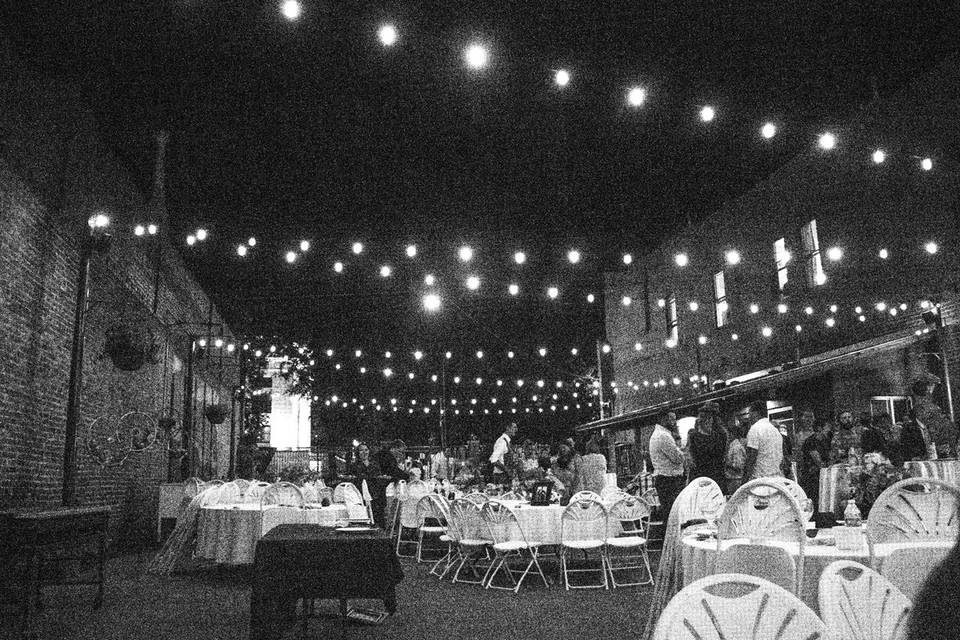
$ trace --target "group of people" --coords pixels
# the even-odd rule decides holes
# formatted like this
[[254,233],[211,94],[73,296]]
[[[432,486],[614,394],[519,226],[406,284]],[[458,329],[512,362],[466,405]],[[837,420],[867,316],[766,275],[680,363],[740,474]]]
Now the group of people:
[[[868,453],[878,453],[899,467],[904,461],[929,459],[937,454],[925,425],[913,415],[901,426],[896,425],[888,414],[863,412],[856,421],[851,411],[844,411],[839,414],[835,425],[817,421],[813,410],[800,412],[795,433],[792,438],[783,427],[768,419],[766,404],[760,400],[750,405],[746,423],[738,421],[727,429],[721,417],[719,405],[709,401],[700,408],[694,427],[688,434],[686,445],[682,446],[675,413],[667,412],[655,427],[649,442],[649,459],[653,466],[654,482],[665,515],[689,478],[710,477],[729,495],[745,482],[759,477],[792,475],[791,463],[796,459],[798,480],[809,498],[815,501],[818,495],[820,470],[833,464],[855,462]],[[799,445],[799,454],[794,456],[794,444]]]

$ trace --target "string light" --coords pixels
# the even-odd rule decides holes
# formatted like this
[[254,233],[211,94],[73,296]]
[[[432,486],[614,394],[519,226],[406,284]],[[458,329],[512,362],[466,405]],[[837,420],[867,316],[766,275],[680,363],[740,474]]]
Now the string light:
[[591,304],[594,303],[595,299],[595,295],[591,293],[586,296],[586,301]]
[[881,149],[876,149],[872,155],[872,159],[875,164],[880,164],[884,162],[886,158],[886,153]]
[[464,246],[459,249],[458,254],[460,260],[465,263],[471,261],[474,255],[473,249],[469,246]]
[[247,242],[248,246],[251,247],[255,247],[257,243],[257,241],[255,237],[250,237]]
[[344,265],[342,262],[338,261],[334,263],[333,268],[336,273],[342,273],[344,269]]
[[392,268],[388,265],[384,265],[380,267],[380,276],[385,278],[390,277],[392,273]]
[[572,264],[578,264],[581,259],[581,253],[575,249],[571,249],[567,254],[568,261]]
[[759,310],[759,306],[755,303],[753,303],[749,306],[749,310],[751,314],[758,314],[760,309]]
[[818,146],[823,150],[828,151],[834,149],[837,141],[835,136],[829,132],[825,132],[819,136],[818,141]]
[[378,30],[378,37],[382,45],[388,47],[394,45],[397,39],[397,32],[394,26],[390,24],[385,24]]
[[883,248],[881,249],[880,249],[878,253],[878,257],[883,260],[884,260],[888,259],[889,255],[889,253],[887,249]]
[[679,267],[686,267],[689,263],[689,259],[687,253],[679,253],[674,256],[674,260],[675,264]]
[[247,246],[246,246],[242,244],[237,246],[236,251],[238,255],[238,256],[243,257],[247,255],[247,250],[248,252]]
[[516,283],[511,283],[508,287],[508,291],[511,296],[515,296],[519,294],[519,287]]
[[938,250],[938,244],[933,241],[925,243],[924,248],[927,253],[931,255],[936,254]]
[[556,286],[552,286],[547,289],[547,294],[550,299],[556,299],[559,294],[559,290]]
[[434,286],[436,280],[435,276],[431,274],[427,274],[424,278],[424,283],[428,286]]
[[305,252],[309,251],[310,247],[311,246],[309,241],[307,240],[302,240],[299,245],[302,252]]
[[423,296],[423,304],[425,311],[434,312],[439,310],[441,306],[441,300],[439,295],[434,293],[428,293]]
[[623,306],[630,306],[632,303],[632,298],[629,296],[623,296],[622,298],[622,302]]
[[633,257],[631,254],[627,253],[623,255],[622,259],[624,264],[626,265],[630,265],[633,261]]
[[191,234],[186,237],[186,244],[189,246],[193,246],[196,242],[197,241],[196,236]]
[[466,283],[467,288],[474,291],[478,290],[480,286],[481,282],[479,277],[475,275],[472,275],[467,278]]
[[150,235],[156,235],[158,231],[158,226],[155,224],[149,224],[147,227],[147,233]]
[[526,254],[522,251],[516,251],[513,256],[514,262],[519,265],[525,264],[527,260]]
[[763,138],[768,140],[773,138],[777,132],[777,128],[775,124],[771,122],[767,122],[762,125],[760,133]]
[[604,354],[609,354],[611,351],[611,346],[608,344],[603,344],[601,349]]
[[829,248],[826,253],[829,260],[836,262],[840,261],[843,256],[843,250],[839,247],[834,246]]
[[725,255],[726,263],[731,266],[737,266],[741,261],[741,254],[736,249],[732,249],[727,251]]
[[486,66],[488,62],[489,55],[485,47],[479,44],[472,44],[465,49],[465,61],[470,68],[476,69],[480,69]]
[[639,107],[645,102],[646,96],[646,91],[640,87],[632,87],[627,94],[627,101],[630,106],[635,107]]
[[556,85],[562,88],[567,86],[569,83],[571,78],[570,73],[564,69],[560,69],[555,72],[554,79]]
[[768,326],[764,326],[763,328],[762,326],[761,332],[762,336],[766,338],[770,338],[771,337],[773,332],[772,328]]
[[689,310],[692,312],[697,312],[699,308],[699,305],[697,301],[691,301],[688,306]]
[[933,166],[933,162],[931,158],[924,158],[921,162],[921,167],[924,171],[928,171],[932,170]]
[[145,227],[142,225],[136,225],[134,229],[134,235],[139,237],[145,235],[146,231]]
[[297,258],[297,254],[296,253],[292,251],[288,251],[285,255],[285,259],[288,263],[292,263],[291,264],[295,262]]
[[281,10],[284,17],[291,21],[298,19],[300,17],[302,10],[300,3],[296,0],[285,0],[281,6]]
[[711,106],[708,105],[703,107],[700,111],[699,115],[701,120],[706,123],[713,121],[716,115],[715,109]]

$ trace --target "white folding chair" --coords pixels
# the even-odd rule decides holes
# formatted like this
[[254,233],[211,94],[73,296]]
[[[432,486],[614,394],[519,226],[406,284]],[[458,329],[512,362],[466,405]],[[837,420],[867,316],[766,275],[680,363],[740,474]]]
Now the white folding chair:
[[600,494],[600,498],[604,503],[611,504],[620,500],[630,495],[626,491],[615,486],[608,486],[603,489]]
[[201,489],[207,489],[211,487],[221,486],[225,484],[224,480],[219,479],[215,479],[202,483]]
[[498,500],[503,501],[523,501],[524,497],[520,493],[512,491],[508,491],[497,497]]
[[219,495],[217,500],[217,504],[237,504],[242,502],[244,489],[237,481],[232,481],[221,486]]
[[241,489],[241,494],[246,491],[246,490],[250,485],[252,481],[240,478],[237,478],[232,481]]
[[260,504],[263,494],[270,485],[269,483],[257,481],[248,486],[244,492],[242,500],[244,503],[255,504]]
[[[566,589],[602,588],[609,589],[605,548],[608,524],[606,511],[598,497],[585,496],[571,501],[562,513],[561,528],[560,562]],[[588,561],[590,552],[597,552],[600,567],[570,568],[569,555],[582,551],[584,563]],[[598,584],[571,585],[569,578],[570,574],[577,573],[598,573],[602,579]],[[592,492],[580,492],[586,494]]]
[[[637,497],[627,495],[612,505],[608,511],[608,531],[614,532],[612,536],[608,535],[606,542],[606,557],[610,580],[613,587],[646,585],[654,583],[648,555],[647,542],[651,512],[649,505],[643,500]],[[631,582],[616,582],[616,572],[644,569],[648,575],[648,579]]]
[[[742,485],[727,502],[718,524],[715,573],[735,572],[759,576],[799,594],[802,583],[805,545],[805,517],[796,500],[783,484],[760,478]],[[777,542],[796,543],[798,552],[796,561],[791,553]],[[741,543],[742,538],[747,538],[749,542]]]
[[[418,535],[416,557],[417,564],[422,562],[423,543],[425,536],[434,536],[440,538],[446,534],[449,515],[447,506],[443,498],[434,493],[429,493],[420,499],[416,508],[416,514]],[[448,543],[447,555],[441,557],[434,565],[430,573],[442,562],[446,561],[449,556],[450,549]]]
[[912,606],[910,600],[885,577],[871,569],[856,562],[845,560],[837,560],[828,565],[820,575],[818,595],[820,616],[835,638],[847,640],[902,640],[906,638],[908,617]]
[[262,509],[267,506],[294,507],[303,507],[304,503],[303,497],[299,487],[289,482],[278,482],[266,488],[262,495],[260,503]]
[[[417,506],[421,498],[429,494],[427,487],[422,481],[415,481],[408,484],[398,504],[398,523],[395,549],[398,557],[417,558],[416,550],[419,539],[419,522],[417,516]],[[413,546],[414,550],[411,554],[400,553],[403,545]],[[413,532],[415,537],[404,539],[404,531]]]
[[300,487],[304,502],[310,504],[319,502],[319,495],[317,487],[311,483],[306,483]]
[[579,491],[571,496],[569,503],[580,500],[592,500],[601,501],[601,496],[593,491]]
[[[915,597],[929,573],[946,557],[960,535],[960,489],[942,480],[924,477],[906,479],[889,486],[875,501],[866,522],[866,532],[872,567],[886,577],[909,598]],[[881,560],[877,555],[877,545],[897,545]]]
[[357,521],[370,522],[370,515],[367,506],[360,490],[352,482],[342,482],[336,486],[333,492],[333,503],[344,504],[348,513],[348,518],[352,521]]
[[774,482],[778,482],[784,486],[787,490],[800,504],[808,498],[805,491],[797,482],[792,479],[784,477],[770,477],[762,479]]
[[[454,554],[450,559],[448,570],[456,564],[456,569],[452,578],[452,583],[484,584],[490,563],[485,566],[478,566],[477,562],[482,558],[488,558],[487,550],[491,542],[481,519],[481,507],[469,500],[461,498],[454,500],[450,507],[450,517],[448,521],[448,533],[454,546]],[[460,578],[461,571],[465,568],[469,569],[474,579]],[[446,569],[441,577],[446,574]],[[485,572],[481,576],[480,571]]]
[[[528,540],[513,510],[509,505],[491,499],[481,507],[481,517],[487,527],[491,539],[495,557],[485,577],[485,588],[503,589],[518,592],[523,581],[533,568],[540,576],[545,586],[549,586],[538,560],[538,542]],[[495,585],[494,581],[501,569],[505,569],[505,573],[514,586],[510,587]],[[510,565],[512,560],[519,560],[521,565],[527,563],[521,570]]]
[[473,492],[465,495],[464,498],[478,506],[481,506],[490,500],[489,496],[484,493],[478,492]]
[[802,640],[826,640],[827,627],[808,606],[792,593],[770,582],[754,576],[739,574],[716,574],[698,580],[684,588],[671,599],[659,617],[652,635],[652,640],[699,640],[704,638]]

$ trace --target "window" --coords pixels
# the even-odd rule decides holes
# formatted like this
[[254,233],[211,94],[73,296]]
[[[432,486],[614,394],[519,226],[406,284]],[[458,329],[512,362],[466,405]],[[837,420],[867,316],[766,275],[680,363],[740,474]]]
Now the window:
[[679,328],[677,308],[677,301],[675,295],[670,294],[667,299],[665,307],[666,317],[666,321],[668,340],[673,342],[674,344],[678,344],[679,334]]
[[884,413],[890,416],[895,424],[902,424],[908,419],[910,407],[910,398],[903,396],[873,396],[870,401],[871,417]]
[[815,219],[804,225],[801,229],[801,239],[806,266],[807,283],[810,287],[821,285],[826,282],[826,276],[823,269],[822,260],[818,237],[816,221]]
[[780,291],[783,291],[788,282],[788,272],[787,268],[791,258],[790,254],[786,247],[785,238],[780,238],[774,242],[775,263],[776,261],[778,287]]
[[724,326],[729,322],[729,306],[727,300],[725,289],[725,279],[724,272],[721,271],[714,274],[714,298],[716,325],[717,329]]

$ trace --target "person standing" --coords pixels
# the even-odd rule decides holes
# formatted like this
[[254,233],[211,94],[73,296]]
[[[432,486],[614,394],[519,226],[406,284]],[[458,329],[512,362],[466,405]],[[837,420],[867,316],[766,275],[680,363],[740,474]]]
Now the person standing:
[[692,462],[690,478],[703,477],[712,478],[723,490],[725,483],[724,466],[727,449],[727,438],[720,417],[720,406],[714,402],[706,402],[699,411],[694,430],[688,434],[688,444]]
[[492,484],[501,486],[509,484],[509,478],[507,472],[506,461],[506,457],[510,450],[511,439],[515,437],[518,428],[516,423],[509,423],[501,436],[495,441],[492,452],[489,458],[490,468],[490,476]]
[[750,405],[749,413],[750,427],[747,434],[746,446],[747,456],[743,477],[745,481],[763,477],[779,477],[783,475],[781,466],[784,458],[783,451],[783,437],[777,427],[773,425],[767,417],[767,410],[764,401],[756,401]]
[[587,443],[584,455],[577,470],[577,478],[575,482],[578,491],[591,491],[599,495],[604,487],[607,464],[606,459],[602,452],[600,442],[595,438],[591,438]]
[[861,455],[861,439],[860,434],[854,423],[853,414],[847,410],[839,414],[838,423],[838,428],[833,435],[829,459],[830,464],[847,463],[850,458],[850,451],[853,450],[855,456]]
[[377,453],[376,462],[380,471],[381,485],[383,489],[383,499],[385,503],[385,514],[384,523],[388,528],[395,518],[398,502],[395,489],[393,495],[388,495],[387,485],[396,482],[407,479],[408,473],[400,463],[403,458],[403,453],[405,449],[405,444],[401,439],[396,439]]
[[736,420],[730,429],[732,437],[726,453],[724,465],[724,473],[726,484],[722,486],[727,495],[733,495],[743,482],[743,475],[746,462],[746,430],[739,420]]
[[808,422],[813,425],[813,433],[804,440],[801,451],[799,482],[808,498],[813,501],[816,509],[818,509],[819,485],[820,470],[828,465],[828,461],[831,442],[831,433],[828,425],[823,424],[817,425],[812,411],[804,411],[801,415],[801,422]]
[[662,424],[655,425],[654,431],[651,435],[649,447],[650,458],[653,466],[654,484],[660,503],[659,511],[660,517],[665,523],[668,518],[674,502],[684,486],[684,456],[677,442],[677,429],[676,414],[668,411],[663,417]]
[[445,449],[437,448],[430,458],[430,476],[440,481],[446,480],[450,479],[450,471],[448,467],[449,463],[449,448]]
[[369,447],[366,443],[360,443],[356,450],[356,457],[349,468],[349,474],[354,477],[353,482],[362,493],[363,481],[366,481],[371,501],[370,507],[375,523],[385,529],[384,515],[386,502],[385,490],[387,486],[381,477],[381,471],[376,462],[371,459]]

